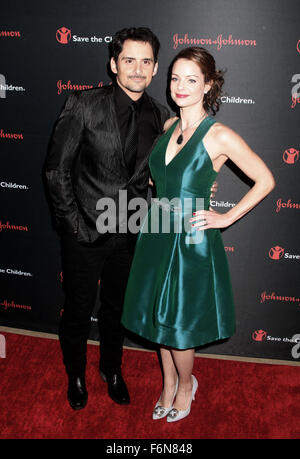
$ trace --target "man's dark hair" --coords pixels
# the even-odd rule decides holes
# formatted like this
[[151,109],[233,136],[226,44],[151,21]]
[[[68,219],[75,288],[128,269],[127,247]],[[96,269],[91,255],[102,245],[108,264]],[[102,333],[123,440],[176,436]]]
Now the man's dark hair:
[[112,40],[110,44],[110,57],[114,58],[115,62],[117,62],[119,54],[122,52],[124,42],[127,40],[131,40],[141,42],[145,42],[150,44],[152,48],[154,57],[154,61],[157,62],[160,43],[158,39],[154,33],[150,29],[145,27],[141,27],[137,28],[132,27],[130,28],[125,28],[119,31],[114,35]]

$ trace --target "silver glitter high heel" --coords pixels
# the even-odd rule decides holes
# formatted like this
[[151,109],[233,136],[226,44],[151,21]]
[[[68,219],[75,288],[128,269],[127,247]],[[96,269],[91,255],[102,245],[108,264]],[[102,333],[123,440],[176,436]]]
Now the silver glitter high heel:
[[172,405],[176,395],[178,387],[178,378],[177,378],[175,390],[172,402],[171,401],[171,406],[169,407],[170,408],[164,407],[160,404],[160,397],[156,404],[152,414],[152,417],[154,420],[161,419],[168,415],[172,408]]
[[193,384],[192,389],[192,395],[188,408],[185,410],[178,410],[174,408],[170,409],[168,413],[167,418],[167,422],[174,422],[182,419],[188,416],[190,412],[191,408],[192,401],[195,400],[195,394],[197,390],[198,386],[198,383],[196,378],[192,375]]

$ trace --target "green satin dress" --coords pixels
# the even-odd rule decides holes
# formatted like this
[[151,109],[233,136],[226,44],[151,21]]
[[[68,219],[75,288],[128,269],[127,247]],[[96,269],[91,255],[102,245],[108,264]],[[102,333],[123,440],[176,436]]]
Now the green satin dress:
[[179,349],[193,348],[214,341],[230,337],[235,331],[234,305],[227,258],[219,229],[210,229],[199,232],[190,226],[189,219],[195,210],[209,209],[211,188],[217,174],[202,141],[204,136],[215,121],[212,117],[206,117],[189,140],[169,164],[165,166],[165,155],[168,143],[178,121],[174,123],[166,133],[160,137],[151,154],[149,163],[152,177],[155,182],[157,194],[144,221],[139,234],[125,296],[122,324],[131,331],[153,342]]

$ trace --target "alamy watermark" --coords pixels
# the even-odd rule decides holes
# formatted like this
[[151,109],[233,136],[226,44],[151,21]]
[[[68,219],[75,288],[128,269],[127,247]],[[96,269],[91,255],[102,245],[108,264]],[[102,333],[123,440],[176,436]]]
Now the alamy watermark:
[[0,98],[6,98],[6,83],[5,76],[1,74],[0,75]]
[[296,342],[296,343],[293,347],[291,351],[292,356],[295,360],[296,359],[300,358],[300,334],[295,334],[292,338],[292,340]]
[[291,92],[292,96],[292,98],[299,98],[300,96],[300,74],[294,74],[292,77],[291,81],[292,83],[296,83],[292,88]]
[[193,228],[190,221],[194,213],[204,209],[204,198],[183,198],[175,197],[170,200],[167,198],[152,198],[149,212],[149,204],[146,199],[139,197],[133,198],[128,200],[127,190],[120,190],[117,200],[107,197],[99,199],[95,209],[101,212],[96,221],[97,231],[102,234],[107,233],[130,233],[135,234],[140,231],[143,233],[185,233],[186,242],[192,244],[197,244],[201,242],[203,238],[203,232]]
[[5,336],[4,336],[0,334],[0,358],[6,358],[6,341]]

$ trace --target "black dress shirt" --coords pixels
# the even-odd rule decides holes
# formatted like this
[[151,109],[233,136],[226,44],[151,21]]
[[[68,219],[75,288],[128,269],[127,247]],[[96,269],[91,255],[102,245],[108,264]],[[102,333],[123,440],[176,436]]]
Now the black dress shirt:
[[[136,102],[137,106],[138,124],[138,139],[137,156],[135,170],[137,170],[139,166],[149,151],[155,139],[159,133],[156,124],[152,106],[146,93],[144,93]],[[129,107],[133,100],[127,95],[117,83],[115,83],[114,94],[114,98],[116,109],[117,119],[119,128],[122,147],[124,152],[124,150],[127,125],[130,114],[130,109]]]

